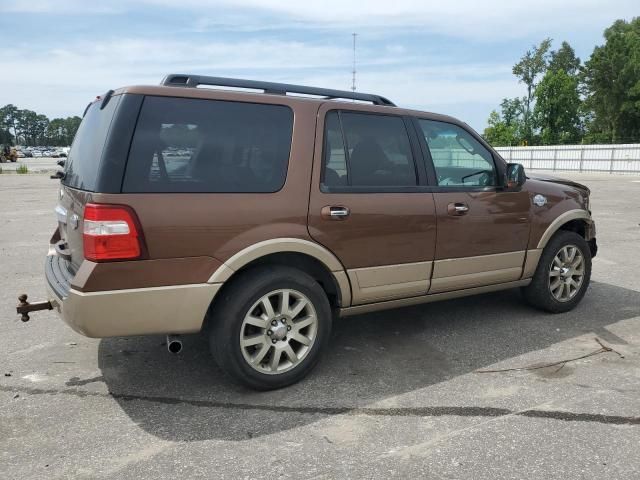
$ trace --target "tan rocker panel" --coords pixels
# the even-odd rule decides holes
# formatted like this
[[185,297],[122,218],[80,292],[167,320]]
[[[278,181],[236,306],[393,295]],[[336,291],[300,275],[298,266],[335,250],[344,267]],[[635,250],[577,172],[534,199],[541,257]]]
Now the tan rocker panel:
[[245,248],[228,259],[222,266],[217,269],[209,279],[207,283],[222,283],[226,281],[237,271],[254,260],[270,254],[291,252],[306,254],[318,260],[330,270],[341,293],[342,306],[349,306],[351,302],[351,290],[342,265],[338,259],[328,250],[319,244],[307,240],[296,238],[277,238],[260,242]]
[[492,284],[503,283],[521,279],[523,265],[525,257],[525,251],[514,252],[434,261],[433,276],[429,293],[436,293],[467,288]]
[[433,294],[424,295],[385,301],[354,306],[346,308],[341,308],[339,314],[343,317],[396,308],[404,307],[457,298],[479,294],[509,289],[526,286],[531,282],[530,278],[521,280],[484,286]]
[[422,295],[426,294],[429,288],[429,278],[431,277],[432,263],[431,261],[355,269],[347,271],[352,286],[353,292],[352,304],[357,305],[370,302]]

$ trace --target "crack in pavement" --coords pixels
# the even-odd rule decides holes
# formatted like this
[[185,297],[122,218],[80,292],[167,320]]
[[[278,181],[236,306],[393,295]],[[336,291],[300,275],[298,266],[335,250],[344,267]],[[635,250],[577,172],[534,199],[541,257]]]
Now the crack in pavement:
[[480,417],[500,417],[508,415],[576,422],[590,422],[619,425],[640,425],[640,417],[584,413],[577,413],[565,411],[542,410],[532,409],[516,411],[504,408],[468,406],[435,406],[413,407],[315,407],[249,404],[169,397],[149,396],[116,393],[112,392],[104,393],[73,389],[50,389],[0,385],[0,391],[33,395],[69,395],[81,398],[89,397],[112,398],[123,401],[139,401],[172,405],[186,405],[198,407],[226,409],[234,410],[280,412],[304,414],[366,416],[436,417],[441,416]]

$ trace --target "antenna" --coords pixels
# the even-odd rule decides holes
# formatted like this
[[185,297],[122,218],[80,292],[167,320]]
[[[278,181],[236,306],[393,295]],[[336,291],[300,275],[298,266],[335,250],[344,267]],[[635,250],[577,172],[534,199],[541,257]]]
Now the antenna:
[[351,89],[354,93],[356,90],[356,41],[357,33],[352,33],[353,39],[353,59],[352,80],[352,85]]

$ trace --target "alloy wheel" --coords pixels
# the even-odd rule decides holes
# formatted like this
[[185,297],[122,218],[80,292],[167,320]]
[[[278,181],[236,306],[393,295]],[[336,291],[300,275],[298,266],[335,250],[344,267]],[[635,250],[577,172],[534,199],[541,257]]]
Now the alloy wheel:
[[252,368],[262,373],[269,374],[280,374],[292,369],[301,363],[310,351],[316,339],[318,327],[318,318],[313,305],[309,298],[299,291],[291,289],[279,289],[263,295],[249,310],[245,316],[240,331],[240,344],[243,357]]
[[570,301],[579,291],[582,286],[585,272],[585,266],[584,257],[580,249],[574,245],[564,245],[558,252],[551,263],[549,271],[549,289],[552,295],[557,301],[562,302]]

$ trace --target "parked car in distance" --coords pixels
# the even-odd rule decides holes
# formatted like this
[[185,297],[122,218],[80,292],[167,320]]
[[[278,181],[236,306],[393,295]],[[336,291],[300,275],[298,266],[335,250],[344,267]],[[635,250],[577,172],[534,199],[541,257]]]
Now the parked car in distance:
[[[169,349],[180,350],[179,334],[204,332],[209,338],[214,359],[232,379],[258,390],[287,386],[308,374],[328,347],[333,318],[519,287],[530,305],[552,313],[569,311],[579,303],[589,286],[592,259],[597,249],[588,188],[575,182],[525,174],[522,165],[508,163],[469,126],[453,117],[401,108],[379,95],[282,84],[177,74],[166,77],[161,86],[132,86],[108,92],[88,107],[65,166],[56,209],[57,222],[45,268],[50,303],[74,330],[91,337],[167,334]],[[233,87],[259,89],[266,93],[228,90]]]
[[38,158],[43,157],[43,153],[38,150],[34,150],[32,151],[32,155],[34,158]]

